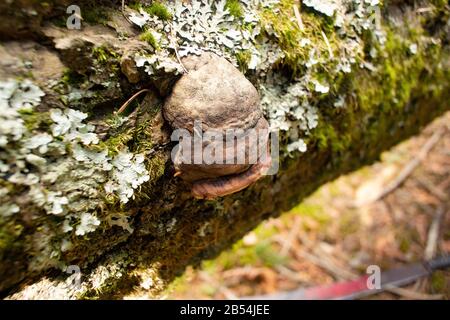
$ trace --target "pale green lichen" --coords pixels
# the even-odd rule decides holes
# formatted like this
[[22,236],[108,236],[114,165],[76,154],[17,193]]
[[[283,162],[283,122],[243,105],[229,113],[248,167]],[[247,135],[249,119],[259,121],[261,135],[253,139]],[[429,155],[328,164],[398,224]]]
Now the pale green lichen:
[[93,215],[89,213],[82,213],[80,219],[80,224],[76,226],[76,229],[75,234],[79,236],[82,236],[90,232],[91,232],[95,231],[98,226],[100,225],[100,220],[96,217]]
[[[199,54],[203,51],[211,51],[226,58],[243,70],[254,72],[259,76],[256,84],[262,97],[262,106],[272,130],[286,131],[289,141],[288,152],[299,151],[306,152],[305,139],[318,124],[320,112],[318,108],[318,103],[328,97],[335,98],[334,106],[341,108],[345,106],[345,94],[337,95],[339,81],[355,67],[361,67],[375,72],[373,64],[364,56],[366,42],[362,39],[369,36],[373,44],[369,51],[373,57],[382,49],[386,40],[385,33],[380,24],[380,5],[378,1],[341,0],[331,1],[309,1],[304,3],[313,12],[302,12],[303,27],[299,25],[293,9],[295,2],[291,0],[271,1],[235,1],[233,6],[239,6],[243,14],[230,14],[231,2],[202,0],[189,4],[180,3],[168,4],[168,8],[173,14],[173,20],[169,22],[151,16],[142,11],[133,14],[130,18],[139,26],[149,28],[159,35],[161,52],[147,57],[137,55],[135,59],[137,67],[145,67],[145,71],[150,75],[161,74],[180,74],[183,70],[176,59],[173,51],[177,48],[181,57],[191,54]],[[281,65],[291,70],[291,76],[281,76],[277,69]],[[172,37],[173,32],[177,38]]]
[[0,108],[1,112],[0,119],[2,124],[0,127],[0,147],[5,147],[9,141],[18,141],[23,135],[26,128],[24,122],[20,117],[20,111],[27,110],[39,104],[41,98],[45,93],[37,87],[30,80],[26,80],[19,82],[11,79],[9,80],[0,82]]
[[113,193],[117,193],[121,202],[126,204],[132,196],[133,198],[134,190],[145,182],[147,182],[150,178],[144,163],[145,157],[141,154],[133,155],[132,153],[124,152],[120,152],[111,162],[113,168],[111,179],[105,185],[105,191],[110,194]]
[[[115,195],[122,204],[127,203],[134,195],[135,190],[150,179],[143,155],[130,153],[124,145],[118,153],[111,156],[107,148],[100,151],[95,150],[95,146],[101,141],[95,132],[95,126],[85,123],[88,114],[70,108],[64,109],[54,108],[42,115],[48,125],[43,128],[34,125],[30,131],[25,125],[22,117],[27,117],[36,112],[32,109],[38,105],[44,93],[30,81],[8,80],[0,83],[0,106],[2,111],[0,118],[9,125],[1,127],[0,165],[2,189],[2,218],[0,225],[4,226],[7,221],[14,221],[22,209],[33,212],[37,218],[40,211],[56,216],[61,217],[59,221],[61,233],[50,233],[50,225],[42,225],[42,236],[37,233],[33,235],[32,245],[35,254],[30,261],[29,269],[38,270],[57,265],[61,252],[69,250],[73,243],[63,234],[72,234],[80,236],[96,231],[101,224],[101,208],[105,206],[106,199],[102,196],[105,192]],[[126,219],[118,218],[116,223],[131,232]],[[24,191],[28,192],[25,199],[19,195]],[[28,112],[18,112],[24,110]]]
[[172,59],[167,51],[163,51],[157,55],[152,55],[148,57],[140,55],[136,55],[135,60],[137,67],[144,67],[147,74],[151,76],[160,74],[161,73],[173,74],[175,75],[179,74],[183,71],[182,67],[179,63]]

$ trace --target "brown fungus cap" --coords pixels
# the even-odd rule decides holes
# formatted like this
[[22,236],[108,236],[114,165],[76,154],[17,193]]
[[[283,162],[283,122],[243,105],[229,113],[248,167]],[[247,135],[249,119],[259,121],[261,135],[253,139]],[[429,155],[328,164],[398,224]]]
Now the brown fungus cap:
[[259,104],[259,94],[251,82],[247,80],[243,74],[225,59],[209,52],[205,52],[198,56],[185,57],[182,61],[189,73],[184,75],[178,80],[164,106],[164,115],[173,128],[184,128],[192,133],[194,121],[201,121],[203,130],[249,129],[254,127],[262,116]]

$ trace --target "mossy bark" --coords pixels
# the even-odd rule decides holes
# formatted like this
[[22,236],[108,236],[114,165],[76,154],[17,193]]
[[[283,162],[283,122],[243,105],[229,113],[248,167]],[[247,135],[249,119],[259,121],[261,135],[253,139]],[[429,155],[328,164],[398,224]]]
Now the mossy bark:
[[[119,7],[112,2],[104,1],[101,13],[108,12],[109,25],[102,15],[82,30],[82,37],[68,43],[57,41],[78,32],[51,28],[64,16],[64,3],[50,2],[46,5],[33,1],[18,1],[6,10],[0,6],[1,13],[15,12],[7,17],[1,16],[0,32],[3,54],[9,57],[19,54],[37,63],[32,78],[44,88],[46,95],[36,113],[27,115],[25,121],[30,128],[46,127],[48,109],[56,106],[65,107],[62,97],[77,89],[88,90],[91,94],[82,98],[75,107],[90,114],[89,122],[97,126],[97,133],[102,139],[100,145],[113,153],[125,144],[133,151],[146,153],[146,164],[151,176],[150,181],[144,184],[127,205],[120,205],[114,198],[104,202],[103,217],[126,216],[133,231],[117,226],[103,226],[84,237],[72,238],[73,248],[63,252],[53,261],[38,269],[30,268],[30,256],[40,256],[28,243],[52,233],[60,226],[53,216],[41,214],[38,219],[29,220],[25,214],[0,224],[0,293],[16,298],[117,298],[147,292],[154,296],[187,267],[214,257],[266,219],[275,217],[294,206],[324,183],[378,159],[380,153],[417,132],[434,118],[449,109],[450,87],[448,37],[448,8],[444,2],[436,14],[415,26],[418,34],[412,34],[400,26],[389,26],[385,54],[376,61],[381,71],[376,73],[357,68],[336,83],[337,91],[352,94],[345,109],[330,108],[321,110],[319,125],[307,139],[308,152],[281,157],[279,174],[266,177],[242,192],[212,201],[196,200],[190,194],[188,184],[173,176],[174,170],[170,158],[169,129],[162,118],[160,108],[175,78],[146,79],[138,76],[135,83],[123,75],[127,54],[146,44],[138,40],[139,35],[120,14]],[[134,93],[144,87],[153,90],[132,113],[125,126],[115,126],[114,111]],[[411,55],[398,39],[406,37],[419,41],[418,37],[438,40],[437,44],[419,54]],[[82,274],[82,287],[74,290],[63,284],[68,274],[60,270],[68,265],[80,266]],[[387,18],[391,14],[406,24],[411,6],[393,3],[385,8]],[[27,70],[2,64],[1,77],[30,77]],[[36,61],[43,58],[55,62],[49,66]],[[15,21],[21,28],[12,32],[8,30]],[[299,56],[280,67],[289,69]],[[48,85],[49,79],[61,84],[55,88]],[[37,13],[30,17],[26,14],[32,9]],[[332,103],[325,98],[320,103],[326,105]],[[286,143],[282,138],[281,145],[285,147]],[[24,23],[27,18],[33,23]]]

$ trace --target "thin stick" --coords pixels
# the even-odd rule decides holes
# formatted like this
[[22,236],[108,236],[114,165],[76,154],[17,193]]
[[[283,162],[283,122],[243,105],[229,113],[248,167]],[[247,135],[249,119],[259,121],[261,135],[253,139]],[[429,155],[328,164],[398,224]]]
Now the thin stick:
[[308,282],[310,279],[306,277],[302,277],[301,274],[286,267],[282,265],[277,265],[279,266],[275,266],[275,269],[282,275],[292,281],[294,281],[300,283],[308,283]]
[[131,102],[135,100],[139,95],[145,92],[149,92],[151,90],[147,89],[142,89],[129,98],[116,112],[116,114],[120,114],[125,111],[125,110]]
[[441,189],[437,187],[430,181],[427,178],[418,176],[420,177],[415,177],[416,182],[417,181],[432,194],[432,195],[437,197],[441,202],[447,201],[447,194]]
[[129,23],[133,25],[133,22],[126,16],[125,11],[125,0],[122,0],[121,7],[121,11],[123,16]]
[[[308,251],[293,251],[294,255],[298,258],[305,259],[314,264],[320,267],[335,277],[339,279],[352,280],[359,276],[353,272],[340,267],[331,259],[329,254],[320,249],[320,247],[315,244],[304,235],[302,234],[298,234],[298,238],[302,244],[306,247]],[[319,251],[317,255],[317,253],[307,252],[315,249],[316,247]]]
[[445,127],[441,127],[435,132],[423,146],[420,150],[416,157],[415,157],[403,168],[398,176],[390,183],[382,191],[379,195],[369,202],[372,203],[377,201],[383,198],[390,193],[400,186],[404,181],[414,170],[426,157],[430,151],[437,143],[445,132]]
[[297,6],[301,6],[300,5],[299,1],[295,1],[295,4],[293,6],[294,13],[300,30],[302,31],[304,30],[304,26],[302,20],[299,9]]
[[333,58],[334,56],[328,39],[326,35],[323,31],[322,29],[321,31],[322,36],[324,39],[325,43],[326,43],[330,58]]
[[438,300],[443,298],[443,294],[426,294],[398,287],[387,286],[385,290],[392,293],[403,297],[408,299],[421,300]]
[[172,24],[168,24],[170,25],[171,32],[170,41],[172,43],[175,53],[177,59],[179,63],[182,67],[184,72],[187,74],[189,73],[188,71],[183,64],[179,55],[177,48],[177,44],[175,40],[175,36]]
[[435,255],[437,247],[437,242],[438,242],[440,226],[445,212],[445,208],[443,204],[437,208],[437,209],[434,215],[432,222],[431,222],[428,234],[427,242],[424,254],[424,258],[427,260],[431,260]]

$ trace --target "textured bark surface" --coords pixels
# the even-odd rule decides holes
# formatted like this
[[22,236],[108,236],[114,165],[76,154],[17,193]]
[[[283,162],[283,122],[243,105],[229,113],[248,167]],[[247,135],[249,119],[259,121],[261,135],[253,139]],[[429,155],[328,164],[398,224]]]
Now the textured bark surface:
[[[356,67],[341,80],[340,91],[349,93],[346,108],[321,111],[319,125],[308,138],[308,150],[304,153],[281,153],[279,174],[264,178],[239,193],[212,201],[196,200],[191,196],[188,184],[173,176],[174,170],[170,157],[170,128],[164,120],[160,109],[178,77],[162,73],[150,78],[137,69],[133,60],[134,53],[150,45],[140,40],[139,31],[121,15],[120,4],[107,1],[94,5],[89,1],[80,1],[80,6],[101,9],[95,18],[83,22],[82,30],[67,31],[60,23],[67,18],[65,1],[51,1],[45,4],[24,0],[0,4],[0,80],[11,78],[31,78],[46,94],[35,109],[40,115],[53,108],[67,108],[67,102],[62,97],[81,93],[82,98],[69,106],[90,114],[87,123],[96,125],[95,132],[110,151],[125,145],[134,153],[143,153],[150,178],[135,191],[134,198],[124,205],[115,199],[101,202],[96,211],[102,222],[98,229],[82,237],[70,236],[72,248],[58,252],[56,257],[42,253],[49,244],[61,239],[57,231],[61,228],[62,220],[33,206],[21,205],[21,213],[11,218],[0,217],[0,291],[3,297],[18,298],[116,298],[146,294],[153,296],[159,292],[189,265],[195,265],[218,254],[266,219],[277,216],[297,204],[321,185],[341,175],[377,160],[381,152],[416,133],[434,118],[450,108],[449,95],[448,6],[443,2],[423,2],[424,5],[435,6],[434,12],[413,25],[421,32],[418,41],[437,41],[434,47],[419,53],[413,61],[401,46],[391,45],[380,63],[381,72],[375,74]],[[404,5],[393,2],[384,8],[386,27],[393,34],[407,39],[412,33],[403,29],[419,5],[411,2]],[[131,113],[123,125],[115,126],[111,119],[114,112],[133,94],[144,87],[152,90]],[[63,272],[68,265],[80,266],[82,283],[79,287],[67,285],[68,273]],[[35,113],[38,129],[49,127]],[[287,144],[287,136],[281,135],[280,144],[283,152]],[[29,196],[26,188],[17,193],[25,199]],[[247,71],[248,78],[255,83],[259,78]],[[325,97],[318,105],[331,104]],[[390,18],[398,23],[387,26]],[[286,73],[287,64],[278,69]],[[6,179],[3,175],[0,179],[5,184]],[[28,117],[26,123],[34,123]]]

